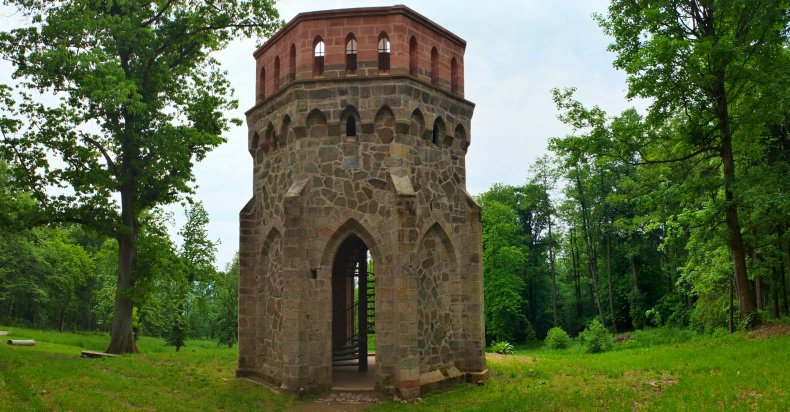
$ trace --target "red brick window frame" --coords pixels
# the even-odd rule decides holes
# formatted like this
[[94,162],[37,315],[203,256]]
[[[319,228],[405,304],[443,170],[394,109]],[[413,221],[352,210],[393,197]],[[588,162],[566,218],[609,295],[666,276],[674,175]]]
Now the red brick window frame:
[[415,36],[411,36],[409,44],[409,67],[411,76],[417,76],[418,68],[418,46],[417,41]]
[[377,49],[378,53],[378,68],[380,72],[388,72],[390,69],[390,61],[391,47],[390,42],[388,36],[386,32],[381,32],[378,39],[378,45]]
[[266,73],[265,68],[261,68],[261,70],[259,76],[259,94],[263,99],[265,96],[265,91]]
[[279,90],[280,82],[280,60],[278,55],[275,59],[274,63],[273,76],[273,92],[277,92]]
[[291,81],[295,80],[296,70],[296,48],[295,44],[292,44],[290,48],[289,57],[289,76]]
[[454,94],[459,92],[460,85],[459,66],[456,58],[454,56],[451,61],[451,90]]
[[354,33],[349,33],[346,38],[345,45],[346,43],[346,71],[349,73],[355,73],[357,69],[357,42]]
[[320,36],[316,36],[313,43],[314,63],[313,68],[313,72],[315,76],[323,76],[324,70],[325,46],[323,40]]
[[439,54],[437,48],[433,47],[431,51],[431,84],[437,85],[439,81]]

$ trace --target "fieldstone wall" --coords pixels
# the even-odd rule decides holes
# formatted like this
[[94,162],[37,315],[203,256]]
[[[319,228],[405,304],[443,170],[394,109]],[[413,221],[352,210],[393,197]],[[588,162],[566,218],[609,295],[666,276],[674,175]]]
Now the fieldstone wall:
[[339,247],[352,234],[366,244],[375,266],[376,387],[397,393],[406,398],[419,396],[422,391],[466,378],[477,380],[485,377],[480,208],[466,191],[465,155],[471,140],[469,132],[474,105],[444,86],[438,87],[410,74],[380,75],[308,79],[294,78],[247,112],[248,148],[254,160],[253,197],[240,214],[239,376],[257,375],[293,392],[326,390],[332,383],[332,266]]

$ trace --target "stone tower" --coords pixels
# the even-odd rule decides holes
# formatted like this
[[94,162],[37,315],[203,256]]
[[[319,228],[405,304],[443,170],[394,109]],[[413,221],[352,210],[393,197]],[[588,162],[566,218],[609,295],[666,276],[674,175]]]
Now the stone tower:
[[465,41],[405,6],[320,11],[299,14],[256,51],[256,105],[247,112],[248,148],[254,163],[254,195],[240,213],[239,344],[238,376],[258,376],[291,391],[320,391],[329,389],[341,373],[364,373],[376,388],[409,398],[442,384],[485,378],[481,220],[481,208],[466,191],[465,156],[470,143],[470,127],[474,104],[464,99],[463,76]]

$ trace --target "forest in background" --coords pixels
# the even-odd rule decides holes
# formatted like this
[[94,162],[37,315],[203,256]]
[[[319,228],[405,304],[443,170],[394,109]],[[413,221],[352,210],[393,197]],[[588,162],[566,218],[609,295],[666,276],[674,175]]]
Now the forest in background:
[[[109,332],[113,317],[118,267],[118,241],[93,233],[78,225],[55,224],[19,230],[0,229],[0,324],[45,329]],[[209,217],[199,202],[185,208],[186,222],[178,232],[183,241],[179,246],[172,239],[165,226],[172,223],[172,217],[160,212],[149,213],[144,216],[145,227],[139,237],[140,257],[137,262],[135,285],[131,297],[135,304],[133,324],[136,335],[167,338],[170,345],[180,348],[188,338],[211,339],[232,346],[237,339],[238,285],[238,255],[223,271],[215,268],[216,241],[209,240],[206,231]],[[0,191],[0,204],[18,203],[12,209],[21,210],[19,203],[33,202],[27,194],[12,194],[4,184]],[[0,164],[0,183],[6,176],[4,164]]]
[[614,40],[608,50],[616,53],[615,66],[628,74],[629,98],[646,98],[652,103],[645,114],[632,109],[610,116],[597,106],[589,107],[574,99],[575,88],[553,90],[560,120],[572,128],[572,134],[550,139],[551,157],[543,157],[532,165],[525,185],[517,186],[496,185],[477,199],[483,207],[483,230],[487,340],[523,341],[542,337],[556,325],[575,335],[594,318],[614,332],[660,325],[687,327],[709,333],[721,328],[750,327],[766,319],[789,315],[787,299],[790,270],[790,179],[790,53],[788,49],[788,2],[778,1],[614,1],[606,16],[593,16]]
[[[525,341],[543,337],[555,324],[575,335],[594,319],[616,332],[653,325],[676,325],[706,332],[751,325],[788,314],[788,280],[790,272],[790,181],[790,55],[788,37],[790,2],[779,0],[614,0],[607,15],[595,16],[605,33],[613,38],[614,65],[628,74],[629,98],[647,98],[652,104],[645,114],[632,109],[615,116],[575,100],[573,88],[553,91],[560,119],[574,130],[569,136],[550,139],[551,156],[536,161],[522,186],[495,185],[477,198],[482,206],[487,340]],[[39,32],[33,27],[1,33],[2,56],[13,62],[28,91],[68,95],[53,108],[0,84],[3,141],[0,150],[0,323],[72,330],[113,330],[109,352],[136,352],[130,332],[167,337],[177,348],[187,336],[215,338],[232,345],[236,328],[238,263],[218,272],[214,267],[214,247],[203,229],[208,218],[197,203],[187,209],[188,223],[178,233],[186,240],[177,246],[167,234],[162,206],[185,200],[193,193],[192,165],[223,141],[229,123],[222,111],[233,106],[227,83],[207,56],[231,38],[272,32],[280,25],[270,4],[255,4],[255,30],[236,31],[253,6],[229,1],[233,16],[200,5],[171,9],[73,9],[68,4],[16,2],[49,30]],[[89,48],[90,53],[70,53],[82,35],[113,46]],[[149,65],[128,65],[135,52],[150,59]],[[135,31],[117,23],[120,13],[136,24]],[[103,130],[90,134],[80,127],[98,123]],[[182,33],[170,38],[173,21]],[[178,71],[166,68],[187,61]]]

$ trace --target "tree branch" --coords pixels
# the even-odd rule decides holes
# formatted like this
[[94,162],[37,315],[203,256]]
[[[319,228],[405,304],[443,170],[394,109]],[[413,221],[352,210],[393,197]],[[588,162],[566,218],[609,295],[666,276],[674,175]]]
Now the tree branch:
[[156,15],[150,19],[142,23],[143,28],[147,27],[161,18],[164,14],[170,7],[170,5],[175,1],[173,0],[169,0]]
[[82,137],[85,141],[89,143],[99,150],[103,155],[106,161],[108,166],[112,171],[116,178],[120,177],[119,176],[119,171],[113,160],[110,156],[108,152],[100,143],[84,134],[83,133]]

